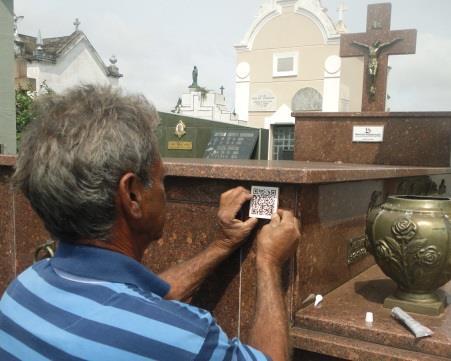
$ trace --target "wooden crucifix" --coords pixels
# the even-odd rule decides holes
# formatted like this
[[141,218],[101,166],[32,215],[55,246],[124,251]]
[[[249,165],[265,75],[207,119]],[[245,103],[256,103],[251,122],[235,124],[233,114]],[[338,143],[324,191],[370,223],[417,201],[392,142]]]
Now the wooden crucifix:
[[379,111],[385,111],[386,91],[387,85],[388,55],[414,54],[416,50],[416,42],[417,32],[415,29],[390,31],[391,15],[391,3],[385,3],[383,4],[373,4],[368,6],[367,19],[367,33],[342,34],[340,42],[340,57],[351,57],[364,56],[364,74],[362,98],[362,111],[366,112]]

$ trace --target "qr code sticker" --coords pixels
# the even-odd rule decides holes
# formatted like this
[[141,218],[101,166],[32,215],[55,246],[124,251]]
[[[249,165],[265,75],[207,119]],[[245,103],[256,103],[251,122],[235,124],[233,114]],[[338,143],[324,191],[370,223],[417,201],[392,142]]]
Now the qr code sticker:
[[267,219],[271,219],[272,214],[277,213],[278,204],[279,188],[277,187],[255,186],[251,186],[251,192],[252,198],[250,202],[250,207],[249,216],[251,217]]

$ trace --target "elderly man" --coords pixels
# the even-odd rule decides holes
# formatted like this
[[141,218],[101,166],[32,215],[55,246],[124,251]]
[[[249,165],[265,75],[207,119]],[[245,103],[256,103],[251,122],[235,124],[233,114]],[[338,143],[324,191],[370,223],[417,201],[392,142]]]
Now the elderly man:
[[30,267],[13,281],[3,296],[0,305],[0,360],[7,360],[210,360],[286,360],[289,356],[287,319],[281,285],[281,267],[294,251],[299,235],[297,219],[289,212],[280,210],[257,235],[257,307],[247,346],[236,339],[229,340],[209,312],[178,301],[188,298],[212,270],[242,244],[258,221],[251,218],[244,222],[234,218],[242,205],[250,199],[249,192],[240,186],[221,195],[218,216],[223,235],[195,257],[164,272],[157,276],[140,264],[144,251],[150,243],[161,238],[165,219],[164,173],[153,132],[158,116],[153,107],[142,97],[126,95],[115,89],[87,85],[75,88],[61,95],[47,95],[37,102],[36,117],[23,137],[14,177],[15,183],[24,193],[52,236],[60,242],[54,258],[44,260]]

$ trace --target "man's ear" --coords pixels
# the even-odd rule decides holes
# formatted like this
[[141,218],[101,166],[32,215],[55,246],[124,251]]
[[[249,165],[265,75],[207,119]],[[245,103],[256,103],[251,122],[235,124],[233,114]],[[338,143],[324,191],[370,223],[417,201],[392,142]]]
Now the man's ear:
[[133,173],[129,172],[124,174],[121,178],[119,182],[118,191],[118,198],[120,206],[123,211],[125,216],[134,219],[140,219],[142,216],[142,197],[143,185],[140,179]]

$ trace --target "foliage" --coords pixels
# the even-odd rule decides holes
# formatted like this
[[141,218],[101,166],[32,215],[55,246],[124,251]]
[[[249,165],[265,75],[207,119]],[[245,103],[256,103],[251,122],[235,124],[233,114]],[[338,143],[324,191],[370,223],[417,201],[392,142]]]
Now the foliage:
[[16,109],[16,132],[17,148],[20,144],[21,135],[23,131],[29,123],[33,117],[32,110],[32,106],[35,98],[39,95],[51,94],[55,92],[44,82],[40,85],[40,89],[39,93],[22,89],[18,89],[15,91]]
[[16,107],[16,134],[17,144],[19,145],[20,140],[22,132],[25,128],[32,118],[32,106],[34,97],[34,93],[21,89],[15,91]]

